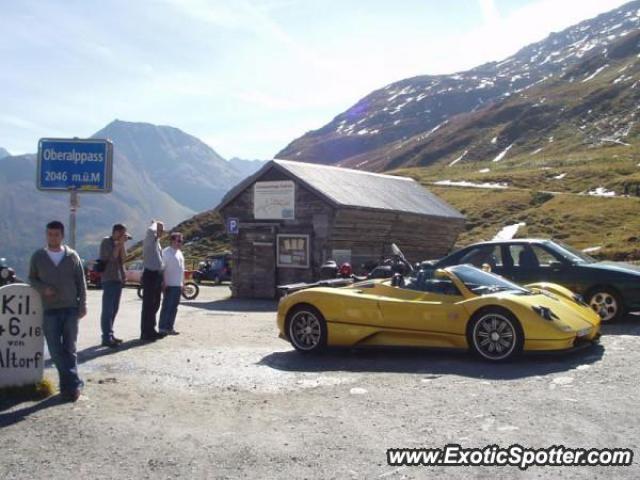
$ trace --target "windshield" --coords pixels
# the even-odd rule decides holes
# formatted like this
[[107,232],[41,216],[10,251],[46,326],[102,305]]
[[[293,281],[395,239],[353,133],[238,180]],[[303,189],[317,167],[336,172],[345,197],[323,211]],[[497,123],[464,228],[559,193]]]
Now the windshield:
[[570,246],[558,241],[553,240],[547,243],[548,246],[552,248],[559,253],[564,257],[573,262],[580,263],[593,263],[597,261],[597,260],[590,256]]
[[494,293],[498,291],[514,290],[523,293],[529,293],[528,290],[497,275],[480,270],[470,265],[460,265],[448,269],[459,278],[470,291],[478,295],[484,295]]

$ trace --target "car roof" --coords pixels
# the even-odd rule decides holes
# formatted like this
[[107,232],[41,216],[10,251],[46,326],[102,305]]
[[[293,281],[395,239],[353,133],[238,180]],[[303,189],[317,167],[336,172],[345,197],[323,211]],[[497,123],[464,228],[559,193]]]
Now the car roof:
[[474,246],[487,245],[517,244],[534,243],[547,243],[554,240],[550,239],[540,238],[516,238],[518,239],[495,240],[478,242],[468,245],[466,248]]

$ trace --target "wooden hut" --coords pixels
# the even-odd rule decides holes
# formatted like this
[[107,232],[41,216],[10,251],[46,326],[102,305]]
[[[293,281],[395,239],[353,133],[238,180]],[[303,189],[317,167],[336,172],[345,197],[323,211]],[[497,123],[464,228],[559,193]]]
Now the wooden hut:
[[273,160],[228,192],[217,208],[224,218],[232,238],[232,292],[234,297],[274,298],[277,285],[317,280],[323,263],[331,258],[339,263],[349,262],[357,272],[367,265],[375,265],[389,251],[390,243],[395,242],[412,262],[443,256],[450,250],[464,226],[464,216],[452,207],[410,178],[373,173],[330,166],[282,160]]

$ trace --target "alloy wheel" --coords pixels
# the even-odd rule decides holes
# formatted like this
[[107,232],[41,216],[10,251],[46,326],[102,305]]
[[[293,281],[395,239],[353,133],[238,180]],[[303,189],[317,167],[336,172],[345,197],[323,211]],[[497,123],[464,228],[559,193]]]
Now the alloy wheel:
[[475,323],[472,334],[473,341],[477,351],[484,357],[490,360],[501,360],[508,357],[513,351],[516,345],[516,331],[511,321],[506,317],[500,314],[492,313],[483,316]]
[[611,294],[607,292],[596,292],[591,298],[589,302],[593,310],[600,315],[602,322],[610,321],[616,317],[619,308],[617,299]]
[[298,349],[305,350],[312,350],[316,348],[320,345],[322,334],[322,330],[320,321],[314,313],[304,310],[295,313],[291,319],[289,330],[291,340]]

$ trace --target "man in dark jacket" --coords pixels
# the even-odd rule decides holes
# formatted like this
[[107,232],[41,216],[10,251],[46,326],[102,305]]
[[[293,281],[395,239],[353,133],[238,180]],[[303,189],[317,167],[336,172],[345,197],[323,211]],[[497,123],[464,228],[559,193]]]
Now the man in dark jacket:
[[112,229],[112,235],[104,238],[101,243],[99,258],[103,266],[101,282],[103,288],[101,321],[102,339],[102,346],[116,348],[123,341],[114,336],[113,325],[118,312],[122,289],[126,281],[124,266],[126,255],[125,243],[129,238],[126,227],[121,224],[115,224]]
[[78,375],[76,349],[79,321],[87,314],[86,291],[86,283],[81,260],[75,251],[63,244],[64,236],[64,225],[60,222],[54,221],[47,224],[46,230],[47,246],[36,251],[31,258],[29,277],[30,284],[42,295],[44,312],[43,319],[43,329],[51,357],[59,373],[60,389],[62,396],[73,401],[78,399],[84,384]]
[[143,242],[143,260],[144,268],[142,278],[143,294],[141,318],[141,340],[147,342],[156,340],[162,337],[156,329],[156,315],[160,306],[162,290],[163,272],[164,266],[160,242],[164,229],[164,223],[153,220],[146,232]]

